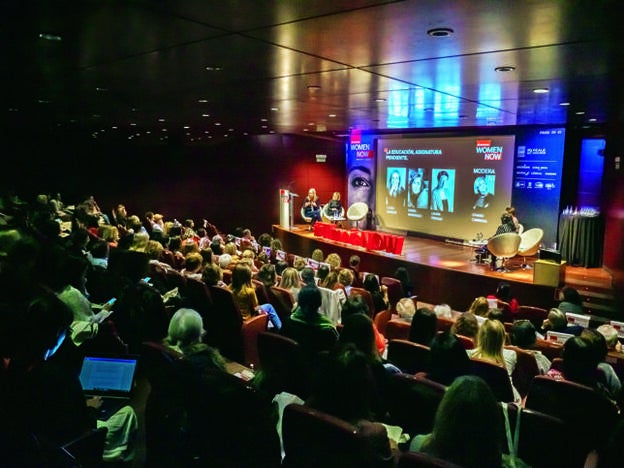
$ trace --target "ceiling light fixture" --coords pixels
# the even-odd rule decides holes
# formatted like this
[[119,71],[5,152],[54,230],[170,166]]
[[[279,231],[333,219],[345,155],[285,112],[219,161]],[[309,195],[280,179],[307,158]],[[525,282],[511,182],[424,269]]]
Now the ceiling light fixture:
[[337,117],[336,116],[336,114],[329,114],[328,117],[333,118]]
[[269,110],[276,112],[280,110],[279,109],[278,107],[273,107]]
[[196,102],[201,103],[206,103],[209,101],[205,99],[200,99]]
[[499,66],[495,68],[495,71],[498,72],[504,73],[511,72],[516,70],[516,67],[507,65],[509,66]]
[[320,90],[321,88],[321,86],[319,85],[309,85],[307,86],[308,90],[314,91],[312,90]]
[[434,28],[427,31],[427,34],[431,37],[447,37],[453,34],[454,30],[450,28],[442,27],[438,28]]
[[549,88],[545,87],[541,87],[539,88],[535,88],[533,89],[533,93],[538,94],[544,94],[549,93]]
[[204,68],[208,71],[222,71],[223,69],[222,67],[218,66],[207,66]]
[[562,102],[561,101],[560,106],[569,106],[572,104],[569,102]]
[[210,117],[210,114],[202,114],[202,117]]
[[376,97],[375,102],[384,102],[387,100],[384,98],[377,98]]

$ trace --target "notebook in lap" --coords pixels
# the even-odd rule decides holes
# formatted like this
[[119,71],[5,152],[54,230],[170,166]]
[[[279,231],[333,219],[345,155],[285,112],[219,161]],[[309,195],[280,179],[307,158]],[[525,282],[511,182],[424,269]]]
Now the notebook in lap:
[[102,397],[102,404],[97,419],[105,420],[122,407],[129,403],[135,378],[138,356],[129,355],[121,356],[88,356],[84,357],[80,374],[80,381],[86,398],[97,396]]

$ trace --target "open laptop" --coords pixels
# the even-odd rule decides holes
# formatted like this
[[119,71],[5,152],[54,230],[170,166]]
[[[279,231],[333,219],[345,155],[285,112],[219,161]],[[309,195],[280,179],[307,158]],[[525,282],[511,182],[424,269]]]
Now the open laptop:
[[84,356],[79,378],[86,398],[97,396],[102,397],[102,405],[98,414],[98,419],[107,420],[113,413],[129,403],[134,383],[138,361],[138,355],[129,355],[115,356],[109,355],[107,356]]

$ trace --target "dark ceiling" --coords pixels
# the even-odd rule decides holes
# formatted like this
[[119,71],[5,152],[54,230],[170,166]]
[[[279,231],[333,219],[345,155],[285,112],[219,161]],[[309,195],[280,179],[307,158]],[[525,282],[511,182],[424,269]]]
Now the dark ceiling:
[[[221,0],[31,1],[2,1],[2,91],[9,129],[79,132],[95,139],[129,138],[139,143],[174,138],[186,142],[215,141],[247,134],[284,133],[343,135],[351,129],[419,128],[540,124],[602,124],[612,119],[622,95],[616,85],[622,62],[620,2],[592,0],[479,0],[465,1],[422,0],[406,1],[343,0]],[[446,27],[453,31],[448,37],[431,37],[429,30]],[[548,88],[548,94],[535,94],[534,88]],[[495,71],[500,67],[516,67],[512,72]]]

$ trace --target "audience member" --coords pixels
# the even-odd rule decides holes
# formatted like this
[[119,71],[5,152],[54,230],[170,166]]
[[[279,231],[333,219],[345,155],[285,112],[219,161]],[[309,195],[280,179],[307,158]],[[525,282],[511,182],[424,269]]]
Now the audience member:
[[469,308],[467,312],[473,313],[476,316],[483,317],[487,317],[489,310],[489,304],[487,298],[483,296],[479,296],[474,299]]
[[470,360],[463,346],[453,333],[449,331],[444,331],[435,335],[431,341],[430,346],[430,365],[427,377],[448,387],[456,378],[462,375],[470,374],[471,370]]
[[459,376],[451,385],[446,392],[437,410],[431,434],[415,436],[410,445],[410,451],[427,453],[460,466],[469,468],[500,467],[502,462],[502,451],[505,431],[500,408],[490,388],[481,378],[474,376]]
[[478,338],[479,326],[478,321],[476,317],[473,313],[469,312],[465,312],[458,316],[453,324],[451,328],[452,333],[459,335],[465,336],[473,339],[475,346],[478,342]]
[[572,287],[567,286],[562,288],[559,294],[560,301],[557,307],[560,310],[565,313],[570,313],[583,314],[582,300],[580,295],[576,289]]
[[385,286],[381,287],[377,278],[374,274],[369,273],[365,276],[363,284],[363,288],[370,292],[372,296],[375,308],[374,315],[388,308],[387,290]]
[[338,333],[334,325],[329,318],[319,313],[319,309],[322,301],[320,289],[313,285],[307,285],[302,287],[299,293],[297,305],[294,311],[288,319],[283,323],[282,334],[298,342],[305,353],[314,355],[321,351],[327,351],[331,349],[338,340]]
[[582,326],[568,323],[565,313],[561,310],[557,308],[551,308],[548,313],[547,318],[543,321],[541,334],[546,334],[546,332],[551,331],[571,334],[577,336],[585,329]]
[[605,338],[607,345],[609,351],[621,352],[621,344],[619,340],[618,332],[613,325],[609,324],[603,324],[598,327],[597,331],[602,334]]
[[324,262],[330,265],[331,271],[336,271],[340,269],[342,261],[340,256],[336,253],[329,253]]
[[622,386],[620,380],[611,365],[605,361],[608,351],[608,347],[604,336],[598,331],[594,329],[588,328],[582,331],[580,337],[588,343],[595,354],[598,362],[597,366],[598,375],[597,379],[599,385],[604,386],[604,389],[613,401],[618,401],[620,396]]
[[259,305],[255,290],[252,284],[252,274],[251,270],[247,265],[239,263],[234,269],[232,273],[232,279],[229,288],[232,291],[234,302],[245,322],[258,313],[266,313],[269,317],[269,319],[275,329],[279,330],[282,325],[281,321],[273,305],[269,303]]
[[[346,319],[352,315],[359,313],[370,317],[367,305],[361,295],[355,295],[348,298],[343,304],[341,310],[341,321],[344,325]],[[386,347],[386,339],[379,331],[374,323],[373,324],[375,343],[377,351],[380,356],[384,354]]]
[[394,277],[400,281],[402,287],[403,293],[403,297],[411,297],[414,293],[412,284],[409,275],[407,268],[403,267],[398,267],[394,273]]
[[301,288],[301,284],[299,276],[299,272],[293,267],[287,267],[282,273],[279,285],[279,287],[283,288],[291,292],[296,303],[298,295]]
[[546,374],[550,368],[551,364],[550,360],[538,350],[533,349],[537,340],[537,335],[534,325],[528,320],[517,320],[513,322],[512,329],[510,334],[511,342],[513,345],[528,351],[532,353],[535,357],[538,368],[542,375]]
[[400,319],[409,322],[411,322],[414,315],[416,311],[416,307],[413,300],[411,298],[403,297],[397,302],[396,306],[396,310],[398,315]]
[[427,346],[430,346],[431,341],[437,332],[437,316],[430,307],[422,307],[417,309],[412,319],[408,339],[413,342]]
[[447,304],[438,304],[434,306],[433,310],[437,317],[440,318],[449,319],[453,319],[453,316],[451,307]]
[[344,420],[357,427],[359,432],[370,446],[370,450],[374,453],[379,462],[389,462],[393,457],[386,429],[383,425],[375,421],[375,402],[380,399],[379,393],[374,380],[369,358],[351,343],[339,347],[329,355],[325,362],[323,378],[318,380],[309,399],[306,401],[306,405]]
[[520,401],[520,396],[513,384],[511,377],[517,362],[517,355],[515,351],[504,348],[506,336],[504,325],[500,321],[496,320],[487,319],[480,327],[478,335],[478,342],[476,348],[467,350],[468,355],[472,358],[476,358],[488,361],[506,368],[508,374],[513,388],[515,401]]

